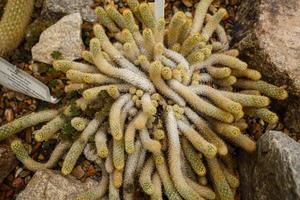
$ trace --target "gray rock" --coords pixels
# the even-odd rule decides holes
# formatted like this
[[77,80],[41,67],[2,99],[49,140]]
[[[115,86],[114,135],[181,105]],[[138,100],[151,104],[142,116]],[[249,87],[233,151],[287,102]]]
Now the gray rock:
[[52,63],[53,59],[51,55],[55,50],[61,53],[63,59],[72,60],[77,59],[81,57],[81,51],[85,48],[81,36],[81,31],[82,19],[79,13],[75,13],[66,16],[61,19],[56,23],[44,31],[41,35],[39,41],[32,49],[32,54],[33,60],[50,64]]
[[83,19],[89,22],[96,22],[97,18],[97,17],[93,9],[91,9],[91,5],[95,2],[92,0],[45,0],[44,3],[42,12],[42,16],[51,19],[58,19],[65,15],[80,12],[83,18]]
[[69,197],[74,195],[86,190],[97,185],[97,182],[91,179],[88,179],[83,183],[71,176],[67,176],[65,177],[61,175],[59,171],[49,170],[40,170],[42,171],[37,171],[28,184],[25,189],[25,190],[20,193],[16,199],[19,200],[39,200],[43,199],[50,200],[60,200],[73,199]]
[[300,101],[300,58],[300,0],[248,0],[242,1],[237,13],[236,22],[233,33],[234,42],[236,47],[241,51],[241,57],[248,62],[249,66],[255,68],[262,73],[264,77],[270,82],[279,86],[287,86],[291,98],[284,103],[289,106],[284,117],[286,121],[293,121],[285,125],[296,132],[300,132],[300,121],[298,111],[300,106],[296,103]]
[[2,182],[11,171],[14,170],[18,162],[10,147],[10,145],[5,143],[1,143],[0,146],[0,182]]
[[262,136],[257,142],[258,148],[256,153],[252,155],[243,152],[239,156],[239,167],[241,187],[241,195],[243,200],[300,200],[300,144],[296,142],[285,134],[277,131],[269,131]]

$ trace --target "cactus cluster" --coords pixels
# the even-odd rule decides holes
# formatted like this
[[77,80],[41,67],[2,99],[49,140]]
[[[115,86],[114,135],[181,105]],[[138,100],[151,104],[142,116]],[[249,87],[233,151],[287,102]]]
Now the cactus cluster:
[[22,39],[25,32],[25,29],[30,20],[34,5],[34,0],[8,0],[8,1],[4,9],[4,13],[1,19],[0,24],[0,57],[6,56],[14,50],[18,46]]
[[[112,4],[96,8],[100,23],[93,26],[95,37],[90,40],[89,51],[82,51],[83,62],[56,60],[53,64],[54,68],[65,73],[69,82],[65,89],[66,93],[76,92],[81,96],[75,102],[58,110],[49,110],[28,115],[0,127],[0,140],[42,122],[48,121],[42,128],[34,132],[35,139],[40,142],[55,138],[60,141],[47,163],[38,163],[30,158],[26,149],[20,140],[14,140],[11,145],[19,160],[30,170],[53,167],[62,154],[69,148],[63,162],[61,173],[66,175],[71,173],[79,157],[85,149],[88,143],[94,144],[96,153],[95,162],[102,168],[102,179],[97,187],[79,194],[75,199],[134,199],[134,191],[141,190],[152,199],[184,199],[195,200],[210,199],[233,200],[235,192],[239,185],[239,180],[235,173],[235,164],[232,153],[233,146],[239,147],[250,153],[256,150],[256,144],[250,137],[242,133],[248,127],[244,116],[257,117],[269,123],[277,123],[278,116],[267,108],[270,102],[269,97],[280,100],[286,99],[288,95],[285,90],[261,80],[261,75],[258,71],[248,68],[247,64],[237,58],[238,50],[229,50],[227,35],[221,23],[227,11],[222,8],[213,13],[207,12],[212,0],[201,0],[192,19],[180,11],[176,12],[167,26],[164,18],[156,18],[149,3],[140,3],[136,0],[128,0],[129,9],[125,9],[121,14]],[[71,124],[73,132],[80,132],[71,144],[59,136],[65,124]],[[90,113],[95,113],[93,118]]]

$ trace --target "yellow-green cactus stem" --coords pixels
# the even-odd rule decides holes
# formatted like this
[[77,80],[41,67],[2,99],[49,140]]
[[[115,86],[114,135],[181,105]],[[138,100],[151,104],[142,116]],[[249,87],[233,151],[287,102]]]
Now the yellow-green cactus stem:
[[207,141],[196,131],[191,127],[182,121],[178,120],[177,121],[179,130],[183,133],[183,134],[193,145],[196,149],[205,155],[205,156],[210,158],[215,157],[215,156],[217,152],[217,148],[212,144]]
[[156,25],[155,20],[155,19],[151,10],[150,6],[146,3],[143,3],[139,5],[139,13],[141,17],[143,23],[146,27],[151,29],[151,30],[155,32]]
[[231,86],[236,83],[237,79],[235,76],[233,76],[229,75],[231,76],[221,79],[216,79],[215,78],[214,83],[222,87],[227,87]]
[[201,32],[203,36],[207,42],[217,28],[220,22],[226,14],[228,12],[225,9],[221,8],[211,17],[211,18],[206,24]]
[[235,70],[233,69],[231,74],[237,77],[241,77],[248,78],[252,80],[257,81],[261,79],[261,73],[255,70],[251,69],[247,69],[242,71],[240,70]]
[[238,136],[230,138],[228,138],[231,142],[237,146],[241,147],[244,150],[249,153],[252,153],[256,151],[256,144],[254,140],[253,142],[253,140],[249,138],[250,137],[244,134],[239,134]]
[[241,105],[222,95],[218,90],[213,88],[209,86],[203,85],[199,85],[197,86],[191,86],[190,88],[196,93],[207,97],[218,106],[224,110],[229,112],[235,115],[243,116],[242,105]]
[[219,162],[216,157],[211,159],[207,159],[210,175],[212,179],[214,185],[220,199],[221,200],[234,200],[234,196],[228,183],[219,164]]
[[165,115],[166,121],[166,125],[168,140],[169,147],[168,152],[169,156],[168,157],[168,162],[169,164],[171,177],[177,190],[183,198],[194,200],[192,199],[198,200],[202,199],[186,182],[184,179],[184,176],[181,169],[180,154],[180,144],[177,125],[175,116],[173,111],[169,109]]
[[191,33],[196,33],[200,31],[201,31],[204,21],[205,17],[209,7],[213,1],[214,0],[201,0],[196,8],[195,14],[192,27]]
[[199,33],[194,33],[190,35],[183,43],[180,50],[180,53],[185,56],[189,54],[193,49],[199,46],[204,39]]
[[248,107],[265,107],[269,105],[270,104],[270,100],[268,97],[256,95],[248,94],[244,94],[231,92],[225,91],[221,91],[222,94],[227,97],[234,101],[239,103],[243,106]]
[[230,76],[232,71],[230,68],[226,67],[219,67],[207,66],[206,69],[207,71],[213,78],[218,79],[222,79]]
[[210,122],[214,130],[220,135],[225,137],[226,138],[231,138],[236,137],[241,134],[241,130],[237,127],[231,124],[222,123],[222,122],[215,120],[210,120]]
[[89,122],[89,120],[85,118],[79,117],[75,117],[71,120],[71,124],[73,128],[74,128],[78,131],[83,131],[87,126]]
[[183,25],[180,31],[178,38],[178,43],[181,44],[184,42],[190,33],[192,25],[192,19],[187,17],[186,17],[186,21]]
[[66,122],[66,120],[64,116],[61,115],[56,117],[49,122],[40,129],[34,132],[34,137],[37,142],[47,141],[53,137],[57,132],[58,131],[63,127]]
[[29,127],[34,126],[40,123],[52,120],[54,118],[59,114],[59,112],[55,110],[44,110],[46,111],[42,111],[34,113],[29,114],[15,120],[4,125],[0,127],[0,141],[1,141],[25,129]]
[[64,175],[67,175],[71,173],[78,159],[90,137],[96,132],[100,122],[97,120],[95,119],[91,121],[90,122],[86,128],[82,133],[80,136],[72,145],[64,160],[63,165],[61,170]]
[[56,146],[49,159],[47,162],[43,163],[38,162],[32,159],[29,155],[28,151],[19,139],[16,139],[11,142],[11,147],[18,160],[23,163],[26,168],[32,171],[37,171],[43,169],[49,169],[54,167],[65,152],[71,145],[71,141],[62,141]]
[[[172,181],[165,161],[161,162],[163,163],[159,163],[155,162],[156,168],[159,175],[161,179],[164,190],[164,193],[167,195],[168,199],[177,200],[182,200],[181,196],[180,196],[175,187],[173,182]],[[162,156],[163,160],[165,160],[164,157],[163,158]]]
[[282,100],[286,99],[288,96],[288,94],[286,90],[282,88],[276,86],[263,81],[256,81],[248,80],[238,79],[234,86],[245,89],[250,89],[257,90],[266,95],[270,97],[275,99]]
[[108,193],[109,199],[114,200],[120,200],[120,198],[119,189],[114,186],[113,181],[113,176],[111,173],[109,176],[109,195]]
[[228,152],[227,146],[226,145],[222,139],[220,138],[213,132],[205,121],[193,111],[189,108],[185,108],[185,113],[188,118],[194,123],[201,134],[207,141],[211,143],[218,148],[217,149],[217,150],[220,155],[226,155]]
[[101,7],[97,7],[95,10],[95,11],[99,18],[99,22],[104,26],[107,28],[112,32],[118,32],[119,30],[115,23],[110,19],[106,11]]
[[95,142],[97,153],[97,155],[101,158],[106,158],[108,155],[108,150],[109,152],[107,145],[107,138],[106,133],[102,130],[100,129],[96,132],[95,137]]
[[205,59],[205,57],[204,53],[200,50],[196,51],[194,51],[190,54],[188,55],[187,60],[190,64],[195,64],[201,62]]
[[135,192],[135,186],[134,184],[135,180],[135,176],[139,159],[141,154],[141,142],[138,140],[135,145],[135,152],[132,154],[128,155],[124,172],[124,184],[123,189],[125,193],[131,193],[131,194]]
[[239,177],[237,177],[232,173],[228,170],[226,166],[220,162],[220,166],[227,181],[231,188],[238,188],[240,184],[240,182],[238,178]]
[[170,22],[168,34],[168,46],[171,47],[176,43],[178,42],[179,35],[183,25],[186,23],[186,17],[184,13],[182,12],[176,12],[172,18]]
[[113,150],[112,148],[113,154],[113,161],[114,167],[118,170],[122,170],[124,168],[125,164],[125,153],[124,142],[121,140],[117,140],[113,139]]
[[157,172],[155,172],[152,177],[152,180],[154,188],[153,194],[151,196],[151,200],[163,200],[162,193],[162,187],[160,178]]
[[105,7],[105,9],[107,14],[121,29],[126,28],[126,22],[122,14],[116,9],[114,5],[110,4]]
[[[216,195],[209,187],[203,186],[197,183],[190,179],[191,178],[186,177],[186,179],[185,179],[190,186],[197,192],[199,193],[199,195],[206,199],[210,199],[212,200],[216,198]],[[205,176],[200,177],[203,178],[205,178]]]
[[272,112],[266,108],[244,108],[246,114],[252,116],[257,117],[270,124],[275,124],[277,123],[279,119],[276,113]]
[[17,48],[23,37],[25,32],[26,27],[30,20],[34,5],[34,0],[8,0],[6,6],[5,6],[3,15],[0,22],[0,57],[6,56],[12,52],[13,50]]
[[226,112],[215,106],[205,101],[197,95],[189,88],[185,86],[179,82],[175,80],[170,80],[169,83],[172,89],[173,89],[179,94],[194,108],[200,112],[219,120],[225,122],[229,123],[233,122],[234,118],[230,113]]
[[246,70],[248,66],[247,63],[244,62],[234,57],[227,55],[219,53],[214,53],[216,54],[212,54],[208,59],[207,58],[204,62],[195,64],[196,65],[190,66],[195,70],[205,68],[205,66],[217,64],[221,64],[222,65],[227,66],[230,68],[240,70]]
[[115,169],[113,172],[113,183],[116,188],[120,188],[123,182],[123,170],[119,170]]
[[182,148],[185,155],[191,166],[195,172],[198,176],[205,176],[206,172],[206,169],[202,161],[199,153],[197,153],[191,144],[189,144],[188,140],[184,138],[181,139],[182,143]]
[[139,178],[139,182],[144,192],[149,195],[152,195],[154,191],[154,186],[151,179],[151,176],[154,169],[154,163],[152,159],[153,158],[149,158],[146,162],[142,170]]
[[64,72],[65,73],[69,70],[73,69],[74,70],[82,72],[91,73],[100,72],[94,66],[87,64],[85,64],[73,61],[65,60],[56,60],[54,61],[53,62],[53,66],[55,70]]

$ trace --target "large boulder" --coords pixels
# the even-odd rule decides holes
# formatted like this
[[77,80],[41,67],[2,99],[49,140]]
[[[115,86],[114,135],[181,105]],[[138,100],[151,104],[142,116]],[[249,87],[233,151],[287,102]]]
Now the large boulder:
[[286,102],[287,110],[285,117],[286,125],[294,131],[300,132],[300,118],[298,112],[300,108],[299,102],[300,98],[300,58],[300,0],[248,0],[246,1],[241,1],[237,14],[236,21],[233,33],[233,41],[235,45],[241,52],[241,57],[248,62],[250,66],[261,72],[265,78],[272,83],[279,86],[286,86],[290,94],[290,99]]
[[256,154],[250,155],[242,151],[239,156],[239,166],[242,200],[300,200],[300,144],[296,142],[285,134],[277,131],[269,131],[262,136],[257,142],[258,148]]
[[81,31],[82,19],[80,13],[75,13],[66,16],[61,19],[56,23],[44,31],[41,35],[39,41],[32,49],[32,56],[34,60],[45,63],[51,64],[54,59],[53,53],[59,53],[62,59],[73,60],[81,58],[81,51],[85,48],[81,36]]
[[72,176],[67,176],[65,177],[61,175],[59,171],[47,170],[40,170],[42,171],[37,171],[28,184],[25,189],[25,190],[20,193],[16,199],[17,200],[43,200],[41,199],[50,200],[66,200],[73,199],[69,197],[71,197],[78,193],[79,193],[97,185],[97,182],[91,179],[88,179],[83,183],[78,180]]
[[58,19],[66,15],[80,12],[84,20],[91,22],[96,22],[97,18],[96,14],[95,13],[91,7],[94,3],[94,0],[45,0],[44,3],[42,12],[42,16],[49,19]]

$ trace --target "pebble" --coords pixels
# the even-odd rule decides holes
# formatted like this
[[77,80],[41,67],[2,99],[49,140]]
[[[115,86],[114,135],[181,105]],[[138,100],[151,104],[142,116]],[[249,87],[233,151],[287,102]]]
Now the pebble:
[[93,165],[90,165],[90,166],[87,171],[87,176],[94,176],[96,174],[96,170]]
[[38,160],[42,161],[45,160],[45,156],[43,154],[39,154],[38,159]]
[[190,0],[182,0],[182,3],[187,7],[192,7],[193,6],[193,2]]
[[231,6],[236,5],[239,3],[239,0],[229,0],[230,5],[233,5]]
[[5,116],[6,121],[11,122],[14,118],[14,114],[12,109],[6,109],[4,114]]
[[23,178],[19,177],[15,179],[12,183],[12,187],[16,188],[17,189],[21,189],[25,187],[25,183]]
[[79,165],[73,169],[72,174],[72,175],[78,179],[80,179],[84,177],[85,173],[85,172],[81,166],[82,165]]

